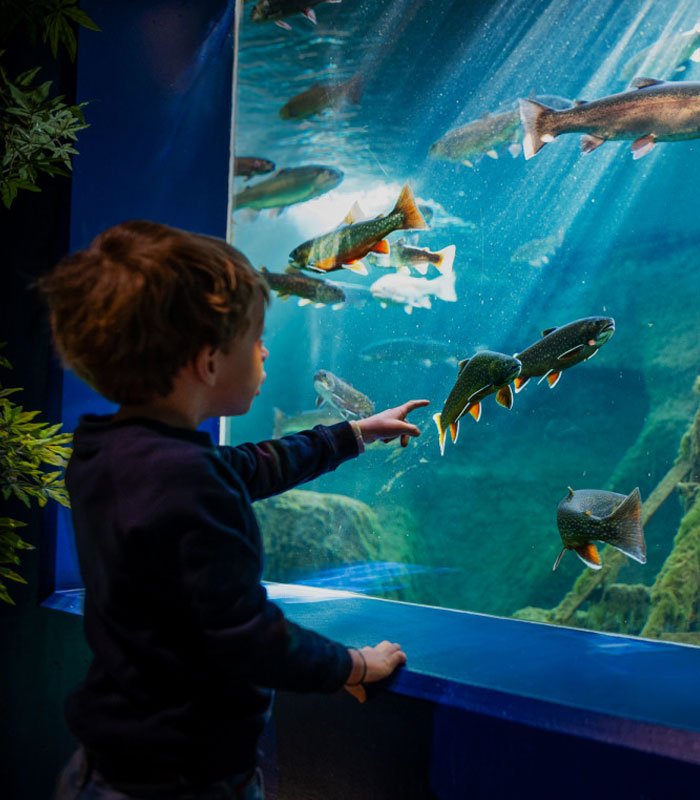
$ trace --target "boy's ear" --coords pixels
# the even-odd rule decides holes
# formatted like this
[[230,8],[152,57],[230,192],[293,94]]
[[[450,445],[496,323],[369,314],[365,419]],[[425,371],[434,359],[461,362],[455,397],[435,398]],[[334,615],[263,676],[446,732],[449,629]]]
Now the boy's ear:
[[208,386],[212,386],[216,385],[218,360],[217,357],[218,353],[216,348],[207,345],[200,350],[193,361],[193,369],[198,379]]

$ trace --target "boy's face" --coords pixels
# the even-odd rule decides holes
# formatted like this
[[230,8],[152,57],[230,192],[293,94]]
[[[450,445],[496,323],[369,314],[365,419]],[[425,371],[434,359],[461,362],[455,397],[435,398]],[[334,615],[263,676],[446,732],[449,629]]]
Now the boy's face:
[[265,308],[262,298],[258,298],[251,324],[245,334],[233,342],[228,353],[218,350],[217,378],[214,403],[216,407],[215,412],[216,416],[233,416],[245,414],[249,409],[253,401],[266,377],[264,370],[264,362],[269,354],[262,340]]

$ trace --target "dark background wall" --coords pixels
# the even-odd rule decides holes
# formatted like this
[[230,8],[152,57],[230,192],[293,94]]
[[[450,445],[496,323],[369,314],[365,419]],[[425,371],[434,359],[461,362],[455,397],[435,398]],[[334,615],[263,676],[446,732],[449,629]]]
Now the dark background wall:
[[[158,0],[128,4],[91,0],[80,4],[102,29],[101,33],[81,31],[77,66],[62,57],[56,63],[45,46],[18,35],[3,61],[12,75],[41,64],[43,80],[53,79],[55,93],[66,95],[68,101],[91,101],[85,112],[91,127],[80,134],[73,178],[42,179],[40,194],[21,192],[10,211],[0,208],[0,341],[9,342],[5,351],[15,368],[0,375],[3,386],[21,386],[25,391],[15,399],[27,409],[42,409],[44,419],[59,422],[67,417],[63,396],[89,410],[101,409],[99,398],[71,376],[63,376],[52,351],[44,308],[30,284],[68,251],[85,245],[103,228],[127,218],[145,217],[219,236],[225,235],[228,182],[232,53],[232,4],[219,0],[192,2]],[[11,585],[16,607],[0,604],[0,798],[29,800],[50,797],[56,773],[75,746],[63,723],[63,699],[84,674],[89,660],[80,618],[39,606],[51,590],[55,513],[52,509],[27,511],[21,504],[3,502],[0,513],[30,522],[24,537],[38,549],[24,553],[21,570],[29,585]]]

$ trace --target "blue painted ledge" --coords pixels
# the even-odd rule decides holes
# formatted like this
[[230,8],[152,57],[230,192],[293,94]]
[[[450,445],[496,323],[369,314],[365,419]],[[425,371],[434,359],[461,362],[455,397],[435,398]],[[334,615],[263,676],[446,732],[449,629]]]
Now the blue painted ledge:
[[[267,584],[268,593],[290,619],[353,647],[388,639],[402,643],[410,661],[388,685],[391,692],[543,729],[627,747],[700,765],[700,692],[696,691],[700,674],[700,649],[690,646],[658,642],[365,597],[352,593],[297,585]],[[80,615],[82,608],[82,590],[57,591],[44,605]]]

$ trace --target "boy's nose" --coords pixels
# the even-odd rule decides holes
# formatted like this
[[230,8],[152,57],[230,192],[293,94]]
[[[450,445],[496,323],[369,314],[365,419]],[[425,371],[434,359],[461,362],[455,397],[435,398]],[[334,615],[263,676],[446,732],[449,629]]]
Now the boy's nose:
[[262,358],[264,362],[268,357],[269,355],[269,350],[265,347],[263,347],[262,352]]

